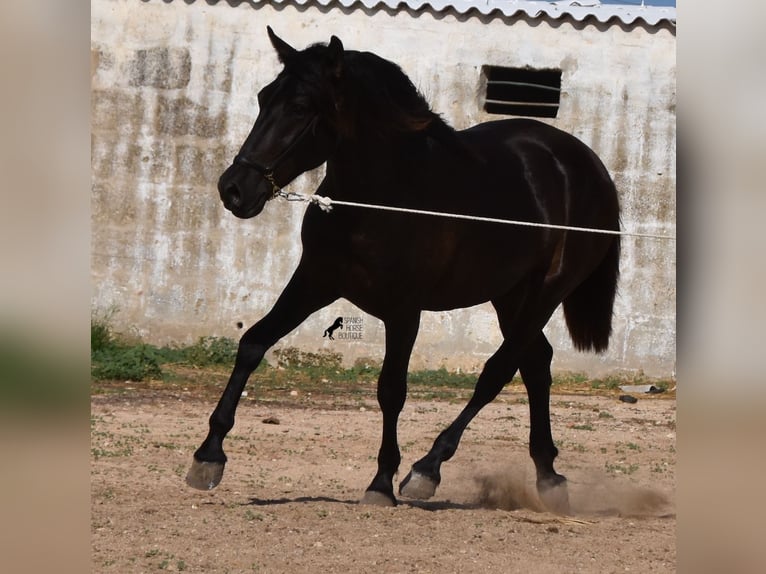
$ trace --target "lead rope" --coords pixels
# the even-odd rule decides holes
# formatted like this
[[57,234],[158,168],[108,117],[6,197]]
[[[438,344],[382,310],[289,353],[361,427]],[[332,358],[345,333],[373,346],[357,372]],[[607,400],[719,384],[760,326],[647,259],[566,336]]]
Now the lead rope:
[[274,196],[290,201],[304,202],[316,205],[324,212],[330,212],[334,206],[345,206],[393,212],[443,217],[454,219],[532,227],[615,235],[658,239],[676,241],[676,236],[621,231],[540,223],[486,217],[407,208],[362,203],[330,199],[332,198],[316,195],[310,195],[294,192],[287,192],[281,189],[276,192]]

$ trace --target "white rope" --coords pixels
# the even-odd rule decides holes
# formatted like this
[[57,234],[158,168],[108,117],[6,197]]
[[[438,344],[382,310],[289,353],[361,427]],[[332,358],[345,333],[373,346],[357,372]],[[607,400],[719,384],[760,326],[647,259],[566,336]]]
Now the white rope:
[[395,212],[443,217],[455,219],[533,227],[605,234],[670,240],[675,241],[676,236],[610,230],[593,228],[569,226],[503,219],[416,209],[362,203],[330,199],[332,198],[316,195],[308,195],[280,190],[275,195],[289,201],[311,202],[327,213],[336,205]]

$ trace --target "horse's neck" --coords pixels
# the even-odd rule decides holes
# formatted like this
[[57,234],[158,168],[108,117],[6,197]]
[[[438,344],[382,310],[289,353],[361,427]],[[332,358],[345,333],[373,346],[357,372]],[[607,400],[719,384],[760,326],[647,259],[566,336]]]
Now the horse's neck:
[[426,141],[418,142],[406,137],[384,141],[373,138],[342,142],[333,156],[327,162],[327,177],[337,199],[356,200],[378,198],[385,196],[391,185],[396,185],[407,178],[419,156],[425,153]]
[[356,138],[342,141],[338,147],[340,157],[369,165],[388,165],[406,160],[413,150],[425,146],[425,136],[415,136],[408,134],[402,134],[398,136],[377,136],[373,134],[366,134]]

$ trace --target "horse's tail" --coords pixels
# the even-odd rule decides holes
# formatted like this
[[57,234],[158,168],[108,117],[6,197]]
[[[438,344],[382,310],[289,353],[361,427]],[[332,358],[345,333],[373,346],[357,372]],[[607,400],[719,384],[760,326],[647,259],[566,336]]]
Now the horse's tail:
[[563,300],[564,317],[575,348],[581,351],[593,350],[598,353],[606,351],[612,330],[613,307],[619,274],[620,236],[615,236],[606,254],[594,271]]

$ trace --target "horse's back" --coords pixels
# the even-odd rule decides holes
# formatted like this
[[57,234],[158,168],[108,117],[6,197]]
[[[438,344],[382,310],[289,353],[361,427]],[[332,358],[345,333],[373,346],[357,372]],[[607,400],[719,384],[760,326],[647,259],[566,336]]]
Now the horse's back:
[[575,136],[554,126],[537,120],[526,118],[513,118],[486,122],[475,125],[458,133],[464,145],[488,161],[495,159],[508,159],[508,154],[529,153],[536,149],[544,151],[563,165],[574,162],[583,163],[588,167],[594,166],[607,173],[603,163],[589,146]]
[[[517,193],[525,188],[535,195],[535,202],[541,201],[556,210],[555,205],[563,202],[575,209],[578,205],[603,208],[604,218],[613,219],[616,225],[618,215],[617,194],[612,178],[600,158],[590,147],[575,136],[556,127],[537,120],[526,118],[515,118],[485,122],[458,132],[460,140],[476,159],[480,173],[486,174],[484,180],[489,186],[494,182],[501,183],[497,188],[500,193]],[[577,215],[571,212],[566,219]],[[602,219],[605,225],[610,222]]]

